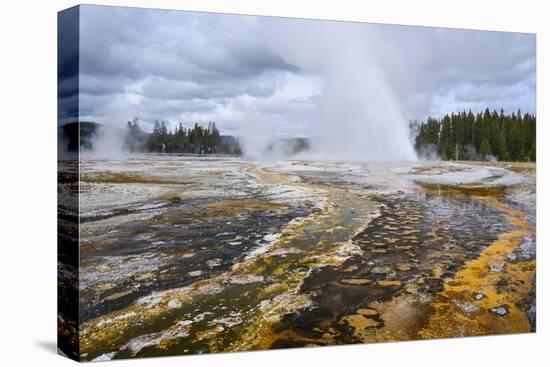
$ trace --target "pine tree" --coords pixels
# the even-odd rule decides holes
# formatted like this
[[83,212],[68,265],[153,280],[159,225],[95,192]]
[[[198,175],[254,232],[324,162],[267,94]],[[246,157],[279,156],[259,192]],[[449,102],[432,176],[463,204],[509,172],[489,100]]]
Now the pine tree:
[[482,159],[487,159],[491,154],[491,147],[488,138],[484,138],[482,141],[479,152],[480,156],[481,154]]
[[531,147],[528,154],[528,159],[532,162],[536,162],[536,144],[534,141],[531,145]]
[[156,119],[155,121],[153,130],[149,138],[147,143],[147,147],[148,151],[152,152],[157,150],[157,148],[160,143],[160,124]]
[[503,133],[502,129],[498,135],[497,145],[496,150],[498,158],[501,161],[510,161],[510,157],[508,151],[506,143],[504,131]]

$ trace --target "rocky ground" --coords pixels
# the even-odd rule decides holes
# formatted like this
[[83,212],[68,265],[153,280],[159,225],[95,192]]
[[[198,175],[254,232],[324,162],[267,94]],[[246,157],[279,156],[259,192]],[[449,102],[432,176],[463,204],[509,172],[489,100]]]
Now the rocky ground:
[[535,165],[515,165],[464,163],[373,164],[350,162],[252,162],[235,158],[149,155],[115,162],[84,157],[80,175],[81,204],[80,251],[81,358],[87,360],[356,343],[533,331],[535,326]]

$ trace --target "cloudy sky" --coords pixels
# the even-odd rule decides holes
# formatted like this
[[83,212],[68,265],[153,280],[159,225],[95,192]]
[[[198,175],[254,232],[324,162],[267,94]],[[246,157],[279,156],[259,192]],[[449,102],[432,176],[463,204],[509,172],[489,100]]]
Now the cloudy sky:
[[[154,120],[167,120],[170,124],[215,121],[224,134],[238,134],[243,127],[260,126],[280,136],[306,135],[317,122],[321,105],[336,99],[343,107],[324,111],[336,120],[346,110],[377,111],[396,108],[404,119],[421,119],[463,109],[477,111],[486,108],[535,112],[535,35],[526,34],[322,21],[92,6],[80,6],[80,120],[122,125],[137,116],[144,130],[150,130]],[[355,99],[354,103],[347,105],[347,99]]]

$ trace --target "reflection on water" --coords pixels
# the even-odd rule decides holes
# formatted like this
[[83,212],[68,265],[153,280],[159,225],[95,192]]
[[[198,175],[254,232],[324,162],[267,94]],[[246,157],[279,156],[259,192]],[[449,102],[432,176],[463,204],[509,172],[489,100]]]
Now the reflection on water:
[[[506,182],[508,171],[498,167],[483,168],[479,173],[474,166],[437,164],[389,165],[342,162],[251,162],[234,158],[209,158],[150,155],[122,161],[83,159],[81,171],[80,284],[81,350],[84,360],[263,349],[530,331],[534,322],[534,251],[526,251],[534,247],[534,201],[517,200],[518,195],[534,193],[534,169],[521,170],[522,183],[505,188],[491,181]],[[455,178],[461,170],[481,181],[457,183],[441,181],[448,170]],[[436,183],[425,182],[436,169],[439,175]]]

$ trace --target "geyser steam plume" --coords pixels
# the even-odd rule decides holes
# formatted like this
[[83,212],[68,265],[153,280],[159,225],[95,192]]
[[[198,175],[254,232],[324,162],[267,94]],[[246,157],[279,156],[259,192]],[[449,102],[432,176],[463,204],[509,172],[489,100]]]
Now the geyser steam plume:
[[125,159],[129,157],[130,153],[125,145],[125,141],[127,134],[126,130],[117,126],[108,124],[98,124],[95,132],[90,136],[90,141],[92,149],[84,152],[84,154],[98,158],[115,159]]
[[323,91],[316,101],[316,107],[305,123],[310,134],[313,152],[318,158],[382,161],[408,161],[417,159],[410,136],[407,120],[403,114],[397,96],[384,77],[383,60],[377,60],[377,48],[382,46],[382,34],[377,33],[373,28],[361,23],[353,23],[279,19],[269,19],[263,18],[270,47],[288,63],[296,66],[306,73],[321,76],[323,83]]

